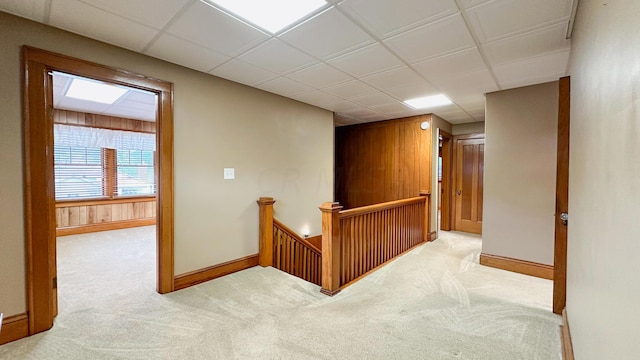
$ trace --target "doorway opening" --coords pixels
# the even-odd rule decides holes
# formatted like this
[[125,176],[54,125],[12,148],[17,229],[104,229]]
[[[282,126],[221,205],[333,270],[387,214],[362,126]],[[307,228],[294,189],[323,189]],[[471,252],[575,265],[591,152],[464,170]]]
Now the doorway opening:
[[[57,269],[56,262],[56,208],[54,158],[54,73],[64,73],[153,93],[157,97],[156,110],[155,134],[157,150],[154,159],[157,169],[155,179],[157,188],[156,217],[157,226],[156,237],[157,291],[163,294],[174,290],[173,267],[173,85],[167,82],[77,59],[25,46],[23,50],[24,72],[24,101],[25,191],[27,270],[27,310],[30,336],[53,327],[53,319],[56,314]],[[85,161],[90,157],[85,152]]]
[[106,307],[125,306],[127,297],[135,299],[140,287],[148,289],[156,275],[154,270],[157,179],[155,159],[156,142],[157,94],[152,92],[56,71],[51,74],[53,84],[54,168],[56,226],[56,260],[57,286],[54,290],[54,315],[67,315],[90,309],[92,313]]
[[438,219],[438,230],[449,231],[451,230],[451,212],[452,166],[452,135],[439,129],[438,142],[439,140],[438,155]]

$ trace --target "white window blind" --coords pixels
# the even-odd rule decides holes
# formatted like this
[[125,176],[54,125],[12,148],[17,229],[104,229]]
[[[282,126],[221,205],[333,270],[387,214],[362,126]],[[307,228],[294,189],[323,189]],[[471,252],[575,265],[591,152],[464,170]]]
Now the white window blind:
[[121,150],[130,150],[155,151],[156,143],[155,134],[142,133],[119,130],[106,129],[66,125],[62,124],[54,124],[54,144],[63,146],[74,147],[99,148],[107,148]]
[[113,198],[119,196],[137,196],[152,195],[156,193],[155,172],[155,134],[152,134],[54,124],[54,156],[55,194],[56,200],[63,200],[97,198]]

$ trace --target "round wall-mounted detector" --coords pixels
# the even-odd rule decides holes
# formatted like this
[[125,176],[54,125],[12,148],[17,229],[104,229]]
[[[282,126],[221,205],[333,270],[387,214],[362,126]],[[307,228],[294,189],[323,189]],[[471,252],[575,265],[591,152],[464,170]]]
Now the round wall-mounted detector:
[[430,127],[430,123],[427,121],[423,121],[425,122],[422,122],[420,126],[422,130],[426,130]]

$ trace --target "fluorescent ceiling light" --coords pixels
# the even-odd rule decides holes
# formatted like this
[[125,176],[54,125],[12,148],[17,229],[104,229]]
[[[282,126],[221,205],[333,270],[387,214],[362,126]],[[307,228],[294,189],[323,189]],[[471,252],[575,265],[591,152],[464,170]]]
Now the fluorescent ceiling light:
[[415,109],[422,109],[440,106],[452,104],[452,101],[443,94],[436,95],[406,100],[403,102]]
[[80,79],[78,78],[74,78],[65,95],[68,97],[96,102],[106,104],[112,104],[123,95],[128,92],[128,90],[117,86],[100,82]]
[[222,0],[208,0],[210,3],[218,5],[238,16],[272,33],[276,33],[316,10],[327,4],[326,0]]

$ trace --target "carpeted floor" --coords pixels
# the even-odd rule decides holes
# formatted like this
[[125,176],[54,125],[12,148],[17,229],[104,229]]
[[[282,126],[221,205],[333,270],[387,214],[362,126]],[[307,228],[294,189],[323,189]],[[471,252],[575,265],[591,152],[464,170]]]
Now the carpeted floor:
[[359,359],[465,359],[472,360],[561,359],[558,326],[562,320],[551,312],[552,282],[477,265],[482,242],[479,237],[444,231],[439,240],[419,247],[331,298],[320,294],[318,287],[274,269],[257,267],[166,295],[155,294],[155,250],[154,227],[63,237],[58,240],[59,312],[54,328],[42,334],[0,346],[0,359]]

